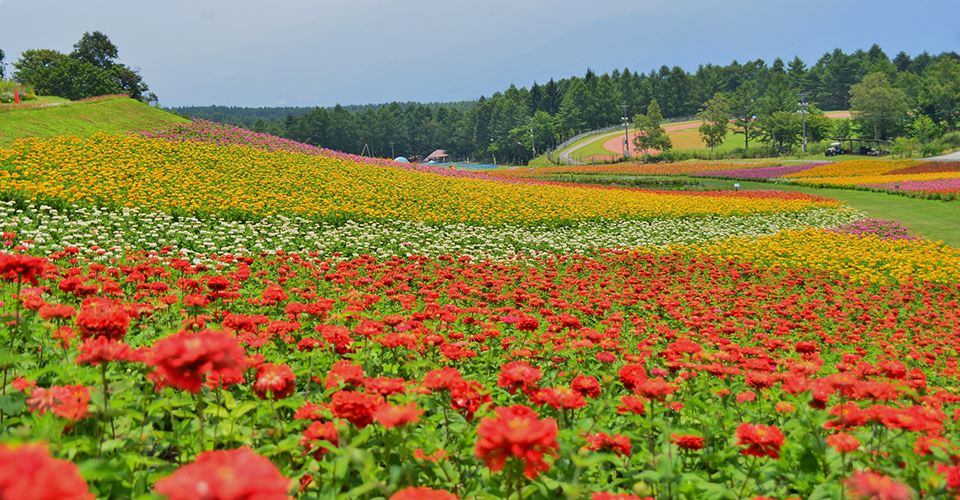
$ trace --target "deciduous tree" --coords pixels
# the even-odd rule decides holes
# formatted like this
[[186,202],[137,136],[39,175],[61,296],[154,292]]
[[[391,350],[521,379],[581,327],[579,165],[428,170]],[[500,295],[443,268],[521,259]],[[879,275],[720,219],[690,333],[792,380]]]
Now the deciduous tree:
[[749,139],[754,131],[755,123],[759,107],[756,101],[758,93],[752,82],[747,81],[738,87],[731,100],[730,107],[733,118],[734,134],[741,134],[745,136],[745,149],[749,149]]
[[[892,86],[884,73],[878,72],[866,76],[861,83],[852,86],[850,90],[851,97],[850,101],[854,116],[862,120],[870,120],[874,135],[874,139],[879,139],[881,130],[897,124],[888,120],[892,118],[900,118],[908,114],[907,98],[905,93],[901,90]],[[887,123],[883,123],[886,118]]]
[[644,158],[648,150],[652,149],[662,151],[668,151],[672,149],[672,142],[661,125],[663,118],[657,101],[653,100],[648,107],[647,115],[637,114],[634,118],[634,127],[639,133],[633,138],[635,146],[644,152]]
[[699,131],[702,141],[709,147],[712,153],[715,147],[720,146],[723,142],[727,133],[730,114],[728,104],[722,93],[717,92],[714,97],[705,103],[703,109],[700,114],[700,118],[702,122]]

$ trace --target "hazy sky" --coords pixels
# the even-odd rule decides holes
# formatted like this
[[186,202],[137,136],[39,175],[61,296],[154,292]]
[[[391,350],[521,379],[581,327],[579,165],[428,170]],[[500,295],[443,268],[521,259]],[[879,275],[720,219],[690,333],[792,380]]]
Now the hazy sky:
[[467,2],[431,0],[275,0],[267,3],[248,0],[172,0],[139,2],[107,0],[0,0],[0,48],[6,52],[6,62],[16,62],[23,50],[45,48],[68,52],[86,31],[103,31],[119,49],[120,61],[139,70],[162,105],[323,106],[404,101],[443,101],[470,100],[506,89],[512,82],[518,86],[583,74],[588,66],[600,74],[617,68],[648,72],[664,64],[694,71],[700,63],[724,64],[761,58],[769,64],[778,56],[787,61],[798,55],[811,67],[821,55],[838,47],[848,52],[877,43],[892,57],[901,50],[913,56],[927,49],[932,55],[949,50],[960,51],[959,0],[742,0],[736,1],[705,0],[488,0]]

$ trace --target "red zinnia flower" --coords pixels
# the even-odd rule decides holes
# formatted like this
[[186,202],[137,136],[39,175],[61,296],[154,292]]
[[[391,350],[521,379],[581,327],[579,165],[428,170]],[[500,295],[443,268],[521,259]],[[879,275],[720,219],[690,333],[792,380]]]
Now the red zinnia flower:
[[643,366],[635,364],[625,364],[618,372],[620,382],[628,389],[633,390],[637,384],[647,379],[647,375]]
[[537,388],[537,382],[542,378],[542,373],[540,369],[532,366],[528,363],[524,361],[513,361],[502,366],[501,371],[498,377],[498,387],[507,387],[511,394],[515,394],[516,390],[520,387],[526,394]]
[[424,377],[423,386],[429,389],[436,390],[450,390],[464,383],[460,373],[456,368],[446,367],[445,368],[435,369],[428,372]]
[[96,367],[100,362],[121,361],[130,361],[131,349],[128,344],[101,336],[86,341],[80,347],[80,353],[75,360],[75,364],[90,364]]
[[329,451],[326,448],[320,447],[312,443],[326,440],[335,447],[339,445],[339,436],[337,426],[332,422],[313,422],[303,433],[299,444],[304,447],[304,454],[308,453],[315,448],[317,448],[313,455],[314,459],[319,460]]
[[88,493],[88,486],[82,478],[76,465],[66,461],[52,458],[46,448],[42,445],[9,446],[5,444],[0,444],[0,499],[61,500],[72,500],[84,498]]
[[381,405],[374,415],[374,419],[386,428],[392,428],[398,426],[403,426],[412,423],[416,423],[423,412],[422,410],[417,410],[415,401],[402,406],[395,406],[388,403]]
[[45,258],[19,254],[0,254],[0,278],[12,282],[19,281],[20,283],[29,282],[34,285],[38,284],[36,275],[42,273],[47,261]]
[[425,487],[409,487],[395,493],[389,500],[458,500],[458,496],[443,490],[436,490]]
[[77,314],[76,309],[68,305],[46,304],[38,310],[38,314],[41,318],[46,320],[57,319],[67,319]]
[[52,386],[48,389],[34,388],[31,392],[27,403],[31,410],[42,416],[48,410],[64,418],[76,421],[87,416],[88,412],[88,404],[91,397],[88,388],[78,384],[71,386]]
[[769,456],[775,459],[779,457],[779,450],[784,441],[784,437],[777,427],[758,424],[742,423],[737,430],[737,439],[736,446],[746,445],[748,447],[740,451],[744,455],[760,457]]
[[83,339],[99,336],[103,336],[115,340],[120,340],[126,335],[130,322],[130,318],[119,305],[108,299],[96,299],[90,299],[82,305],[80,311],[75,320],[75,329]]
[[179,469],[171,476],[158,480],[154,491],[166,496],[170,500],[233,500],[246,499],[269,500],[286,500],[291,498],[286,494],[291,484],[268,459],[256,454],[248,448],[204,452],[198,455],[196,461]]
[[842,481],[847,487],[847,491],[853,499],[874,500],[911,500],[912,496],[909,488],[905,485],[895,481],[889,477],[872,471],[865,472],[854,472],[850,478]]
[[621,398],[623,404],[617,406],[617,413],[623,413],[632,412],[642,416],[645,414],[645,402],[636,396],[625,396]]
[[256,380],[253,386],[253,391],[259,398],[263,400],[267,399],[269,393],[275,401],[285,398],[294,393],[296,389],[295,382],[296,378],[289,366],[285,364],[279,364],[265,363],[258,366]]
[[616,433],[612,437],[602,432],[592,435],[588,435],[586,438],[589,445],[587,449],[594,451],[612,450],[618,456],[630,456],[632,451],[632,446],[629,438]]
[[860,444],[856,437],[844,432],[841,432],[827,437],[826,442],[829,446],[833,447],[839,452],[851,452],[857,450]]
[[210,373],[229,378],[242,377],[242,370],[245,365],[245,353],[235,337],[227,333],[208,329],[198,333],[180,332],[164,338],[156,342],[151,349],[151,357],[145,362],[157,368],[149,377],[160,386],[170,386],[195,393],[201,391],[204,374]]
[[601,393],[601,388],[597,379],[592,376],[588,376],[578,375],[572,380],[571,387],[583,396],[586,397],[597,398]]
[[496,414],[495,418],[487,417],[483,419],[478,427],[477,432],[480,437],[476,445],[475,452],[476,456],[484,461],[487,467],[495,472],[503,469],[508,458],[514,458],[523,462],[526,476],[533,479],[541,472],[548,470],[550,466],[543,460],[545,455],[556,456],[559,446],[556,440],[557,430],[556,422],[551,418],[540,420],[537,413],[529,408],[521,405],[508,407],[499,407],[494,410]]
[[587,402],[583,398],[581,394],[568,387],[559,387],[557,388],[547,388],[541,389],[535,392],[531,399],[531,404],[542,405],[547,404],[556,409],[575,409],[587,406]]
[[633,389],[635,394],[652,399],[658,399],[679,390],[679,388],[669,384],[664,380],[659,377],[655,379],[648,379],[638,382]]
[[334,417],[341,418],[349,421],[359,428],[363,428],[374,421],[374,414],[382,403],[379,397],[361,393],[346,391],[338,391],[332,395],[332,400],[330,408]]
[[389,396],[406,392],[405,380],[402,378],[378,377],[363,380],[363,384],[366,392],[373,394],[378,394],[382,396]]
[[345,386],[356,387],[363,385],[364,381],[365,373],[362,366],[353,364],[350,360],[341,360],[334,363],[324,382],[325,387],[329,389],[336,387],[342,382]]
[[453,409],[462,413],[468,421],[472,421],[475,413],[479,410],[480,406],[492,401],[491,396],[487,393],[479,382],[473,381],[464,381],[450,391],[451,405]]
[[700,450],[703,446],[704,440],[701,436],[687,435],[671,434],[671,437],[670,441],[678,446],[679,448],[693,450]]

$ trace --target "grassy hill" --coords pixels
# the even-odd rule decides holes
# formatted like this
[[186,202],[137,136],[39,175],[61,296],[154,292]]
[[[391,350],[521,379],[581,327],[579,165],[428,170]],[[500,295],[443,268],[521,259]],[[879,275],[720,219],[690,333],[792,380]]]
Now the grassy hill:
[[90,136],[100,132],[111,134],[120,134],[133,131],[157,129],[176,123],[184,123],[188,120],[124,96],[111,96],[84,101],[15,105],[0,105],[0,148],[9,148],[16,139],[27,137],[47,138],[61,135]]

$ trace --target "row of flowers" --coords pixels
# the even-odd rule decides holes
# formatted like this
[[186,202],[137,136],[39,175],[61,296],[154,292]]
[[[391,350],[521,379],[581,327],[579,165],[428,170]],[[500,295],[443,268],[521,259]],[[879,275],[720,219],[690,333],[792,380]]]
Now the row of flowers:
[[348,257],[364,254],[385,258],[395,255],[435,255],[457,253],[483,258],[501,259],[516,255],[583,254],[598,248],[656,247],[679,243],[707,242],[732,236],[757,237],[788,229],[827,228],[843,226],[864,218],[862,213],[848,209],[816,208],[793,213],[720,217],[584,222],[554,228],[535,228],[520,226],[483,227],[462,224],[430,225],[414,221],[369,222],[348,221],[338,224],[321,224],[298,217],[271,216],[255,222],[233,221],[216,218],[177,217],[159,212],[71,207],[65,213],[48,206],[26,205],[21,211],[13,201],[0,202],[0,230],[19,235],[19,243],[34,253],[47,254],[75,246],[99,260],[121,257],[125,248],[168,249],[186,252],[195,257],[226,254],[245,255],[277,250],[321,253],[324,257],[335,253]]
[[[0,255],[10,342],[0,425],[5,440],[43,441],[56,458],[78,464],[87,481],[60,482],[105,498],[131,498],[151,490],[169,498],[385,498],[404,492],[453,498],[645,495],[674,499],[724,497],[788,499],[838,495],[845,484],[852,498],[911,498],[915,493],[956,496],[960,490],[957,438],[960,398],[949,388],[957,376],[957,287],[906,278],[872,285],[839,273],[682,254],[606,252],[495,263],[458,256],[333,259],[312,255],[223,256],[216,265],[193,264],[170,252],[140,252],[98,264],[72,249],[43,258]],[[0,447],[0,461],[39,465],[50,461],[34,444]],[[12,496],[19,476],[2,467],[0,491]],[[73,479],[76,470],[56,461],[57,473]],[[836,234],[848,241],[880,241]]]

